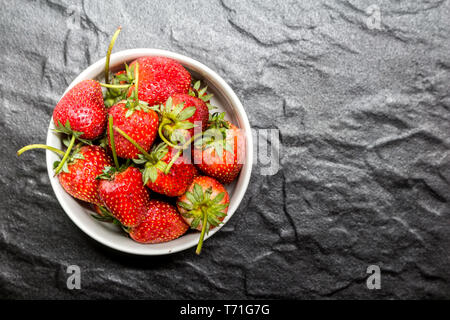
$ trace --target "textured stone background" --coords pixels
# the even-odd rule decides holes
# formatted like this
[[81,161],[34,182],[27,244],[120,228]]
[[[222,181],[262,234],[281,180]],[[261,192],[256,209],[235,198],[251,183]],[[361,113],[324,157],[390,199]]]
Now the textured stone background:
[[[1,145],[0,298],[427,298],[450,298],[450,1],[283,1],[153,1],[148,5],[135,1],[92,1],[76,2],[0,0],[0,57]],[[226,227],[207,242],[206,249],[199,258],[190,250],[169,256],[144,258],[120,254],[97,244],[76,227],[65,214],[55,198],[47,177],[44,152],[30,152],[18,161],[14,152],[27,143],[45,142],[47,127],[53,108],[66,87],[80,71],[104,55],[110,37],[119,24],[124,27],[114,50],[138,47],[152,47],[172,50],[195,58],[214,69],[231,85],[243,102],[254,128],[279,128],[282,147],[280,172],[273,176],[260,175],[261,164],[256,164],[248,192],[238,211]],[[82,291],[66,290],[66,267],[72,264],[80,265],[82,272]],[[380,265],[382,272],[382,290],[375,291],[366,289],[366,267],[371,264]],[[367,12],[378,5],[381,15],[380,28],[375,28]]]

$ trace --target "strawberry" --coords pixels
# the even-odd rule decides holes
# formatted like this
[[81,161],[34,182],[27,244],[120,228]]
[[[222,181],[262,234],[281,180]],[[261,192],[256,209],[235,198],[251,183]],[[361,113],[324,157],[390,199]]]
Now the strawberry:
[[[180,64],[176,61],[172,59],[164,57],[147,56],[139,58],[132,62],[129,66],[125,63],[125,71],[121,71],[115,74],[112,80],[113,90],[108,90],[107,95],[107,104],[111,105],[120,100],[125,99],[131,95],[134,90],[134,84],[137,82],[139,88],[138,93],[139,99],[147,103],[151,106],[163,103],[172,95],[178,93],[188,93],[190,88],[191,76],[187,70]],[[139,64],[138,81],[136,82],[135,72],[135,66]],[[129,83],[129,87],[118,86],[116,85]]]
[[78,138],[92,140],[97,138],[105,131],[106,123],[106,109],[103,100],[102,90],[100,85],[97,81],[91,80],[84,80],[77,84],[63,96],[56,106],[53,113],[53,120],[56,127],[56,131],[62,132],[68,134],[74,134]]
[[176,93],[187,93],[189,89],[191,81],[191,75],[181,64],[174,60],[166,57],[149,56],[147,57],[142,57],[137,59],[130,64],[130,69],[134,69],[133,68],[137,62],[139,65],[139,99],[145,101],[151,106],[163,103],[168,99],[168,97]]
[[160,125],[159,130],[161,139],[168,144],[173,146],[179,143],[185,143],[194,136],[194,127],[199,126],[198,131],[203,132],[208,125],[209,113],[206,103],[200,99],[184,93],[172,95],[166,102],[165,105],[161,105],[153,108],[160,114]]
[[122,171],[117,171],[111,167],[107,167],[102,175],[97,176],[101,179],[98,187],[98,191],[100,198],[105,206],[118,221],[125,227],[133,227],[138,226],[146,212],[149,200],[149,196],[142,181],[142,175],[138,168],[133,167],[129,167]]
[[98,189],[99,182],[96,178],[103,170],[106,166],[110,166],[112,162],[110,158],[106,153],[104,149],[98,146],[83,146],[72,154],[71,159],[65,163],[61,172],[58,176],[61,185],[71,196],[84,201],[98,205],[102,205],[102,202],[99,197],[97,189]]
[[[127,102],[119,102],[108,110],[108,115],[112,115],[114,127],[119,128],[143,147],[146,151],[150,150],[157,133],[158,127],[158,116],[155,111],[148,109],[145,105],[140,102],[138,106],[134,106],[134,102],[129,101]],[[119,157],[132,159],[137,157],[139,150],[115,131],[114,137],[116,152]],[[107,135],[109,146],[111,148],[110,134],[108,130]]]
[[[156,136],[159,121],[156,112],[148,108],[148,103],[138,100],[138,91],[139,87],[135,85],[134,90],[128,100],[119,102],[109,109],[108,113],[108,117],[115,129],[123,133],[119,135],[110,130],[107,133],[107,139],[110,147],[112,150],[111,134],[113,134],[115,145],[115,150],[112,154],[116,153],[119,157],[132,159],[137,157],[139,150],[133,143],[138,145],[146,152],[149,150]],[[135,68],[136,83],[139,83],[138,79],[139,71],[139,65],[136,63]],[[132,140],[132,144],[127,139]]]
[[194,180],[197,176],[198,177],[202,175],[199,170],[198,170],[196,166],[193,167],[195,168],[194,175]]
[[203,173],[216,179],[224,184],[228,184],[235,180],[239,173],[243,165],[243,161],[245,153],[245,139],[241,131],[235,126],[227,121],[223,120],[224,114],[215,113],[211,117],[210,125],[209,129],[204,132],[202,139],[197,140],[194,145],[193,152],[194,162]]
[[150,154],[139,154],[139,159],[134,160],[135,163],[140,164],[145,164],[145,168],[143,171],[143,181],[151,190],[170,197],[179,196],[185,193],[185,192],[193,180],[196,169],[194,165],[190,163],[190,161],[183,156],[177,156],[172,148],[167,146],[165,143],[161,143],[154,148]]
[[130,237],[134,240],[141,243],[158,243],[170,241],[176,239],[185,233],[189,227],[178,212],[175,206],[163,201],[155,200],[150,200],[147,211],[140,224],[136,227],[132,228],[129,232]]
[[196,252],[200,253],[204,237],[206,232],[215,227],[219,226],[227,214],[229,202],[229,196],[223,185],[213,178],[205,176],[200,176],[195,178],[184,195],[183,195],[178,198],[177,205],[179,211],[187,223],[194,229],[201,230],[201,233]]

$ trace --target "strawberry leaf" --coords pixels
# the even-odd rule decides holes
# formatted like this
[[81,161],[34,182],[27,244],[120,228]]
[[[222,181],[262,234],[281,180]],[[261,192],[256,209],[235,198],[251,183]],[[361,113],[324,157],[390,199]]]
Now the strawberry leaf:
[[187,193],[185,194],[188,200],[193,204],[197,202],[196,198],[194,196],[191,192],[187,191],[189,192],[185,192]]
[[155,166],[152,166],[144,168],[143,179],[144,184],[147,184],[148,181],[151,180],[153,184],[155,182],[158,176],[158,174],[157,170]]
[[177,204],[184,209],[189,211],[193,209],[193,206],[190,204],[183,202],[178,202]]
[[164,174],[165,168],[166,170],[167,165],[166,163],[162,161],[158,161],[156,165],[154,166],[158,169]]
[[55,161],[53,164],[53,170],[54,170],[59,166],[60,162],[61,161]]
[[198,93],[198,97],[200,98],[204,95],[205,95],[207,88],[207,86],[205,86],[205,87],[199,90]]
[[106,167],[102,170],[102,174],[101,174],[96,177],[97,180],[102,179],[106,180],[110,180],[114,173],[118,171],[113,167],[111,166],[104,166]]
[[218,107],[209,103],[206,103],[207,106],[209,111],[216,109],[218,109]]
[[178,112],[176,116],[177,120],[182,121],[187,119],[191,117],[195,114],[196,110],[196,108],[192,106],[190,107],[188,107],[183,110]]
[[139,154],[138,155],[138,159],[133,159],[133,162],[137,164],[143,164],[147,162],[148,160],[143,156],[145,155]]
[[208,214],[207,219],[208,223],[214,226],[219,226],[221,222],[221,221],[217,219],[215,214]]
[[126,75],[130,83],[131,82],[134,80],[134,67],[133,65],[133,70],[130,70],[129,66],[125,62],[125,65]]
[[223,199],[225,195],[225,194],[226,193],[222,192],[218,194],[213,200],[214,203],[218,203],[223,200]]
[[68,161],[64,162],[62,169],[63,172],[68,173],[70,172],[68,166]]
[[[126,119],[127,118],[131,116],[134,112],[134,110],[130,109],[128,109],[125,114]],[[128,105],[128,102],[127,103]]]
[[185,121],[181,121],[183,122],[179,122],[173,126],[173,129],[180,129],[187,130],[198,126],[192,123],[193,122]]
[[163,142],[152,148],[151,155],[156,161],[155,162],[159,161],[160,160],[167,154],[168,150],[168,149],[167,145]]
[[200,97],[199,98],[205,102],[209,101],[213,96],[213,94],[206,94],[208,95],[204,95]]
[[198,226],[200,222],[201,218],[199,217],[195,217],[191,223],[191,228],[196,229]]
[[201,186],[197,184],[195,184],[193,190],[193,194],[197,202],[202,202],[203,200],[203,194]]
[[173,98],[169,97],[166,102],[165,106],[164,107],[165,110],[172,110],[172,103],[173,105],[172,99]]
[[72,159],[80,159],[84,160],[85,159],[83,154],[79,153],[75,153],[72,157]]
[[113,222],[113,218],[109,217],[105,217],[97,214],[91,214],[91,216],[95,219],[100,222]]

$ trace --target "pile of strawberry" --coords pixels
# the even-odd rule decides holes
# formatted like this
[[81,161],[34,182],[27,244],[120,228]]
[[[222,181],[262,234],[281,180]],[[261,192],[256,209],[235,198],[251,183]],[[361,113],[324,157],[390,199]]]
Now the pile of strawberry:
[[18,155],[29,149],[44,148],[61,155],[61,160],[54,163],[54,169],[62,187],[73,197],[92,204],[96,213],[92,215],[99,220],[112,222],[120,226],[134,240],[141,243],[159,243],[173,240],[184,234],[190,227],[201,232],[196,252],[200,253],[205,234],[211,229],[220,225],[228,212],[229,196],[224,186],[236,179],[241,169],[244,149],[243,136],[237,127],[224,119],[225,113],[209,112],[214,108],[210,103],[211,95],[206,92],[207,88],[200,89],[201,81],[193,81],[190,73],[178,62],[169,58],[153,56],[140,57],[115,74],[109,72],[109,57],[115,40],[120,31],[120,27],[114,35],[108,50],[105,68],[105,84],[95,80],[84,80],[76,85],[62,97],[53,111],[54,131],[62,135],[66,151],[39,144],[27,146],[18,151]]

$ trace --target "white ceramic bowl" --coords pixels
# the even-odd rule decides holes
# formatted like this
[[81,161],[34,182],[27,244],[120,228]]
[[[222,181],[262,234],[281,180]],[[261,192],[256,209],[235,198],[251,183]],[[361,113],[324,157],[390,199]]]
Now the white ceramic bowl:
[[[220,111],[226,111],[229,120],[244,132],[246,139],[246,151],[245,162],[239,177],[233,184],[226,186],[230,196],[230,203],[228,213],[221,227],[215,228],[209,232],[205,239],[209,238],[223,227],[232,216],[238,207],[246,191],[250,178],[252,167],[253,146],[251,128],[245,111],[237,96],[225,81],[216,73],[204,65],[195,60],[182,55],[167,51],[155,49],[132,49],[111,54],[110,65],[111,70],[123,67],[123,63],[128,62],[143,56],[165,56],[176,60],[189,70],[195,78],[205,81],[208,86],[208,92],[215,94],[211,103],[217,106]],[[89,206],[73,198],[62,188],[57,177],[53,177],[53,162],[59,159],[53,152],[47,151],[46,155],[47,167],[51,184],[58,200],[66,213],[78,227],[91,237],[104,245],[123,252],[140,255],[162,255],[177,252],[195,246],[199,240],[200,232],[188,233],[179,238],[169,242],[157,244],[141,244],[132,240],[114,225],[100,222],[91,217]],[[88,79],[103,79],[105,57],[87,68],[71,83],[64,94],[80,81]],[[47,135],[47,145],[62,149],[62,143],[59,136],[55,135],[51,130],[55,128],[51,119]],[[208,250],[208,245],[204,244],[204,249]]]

